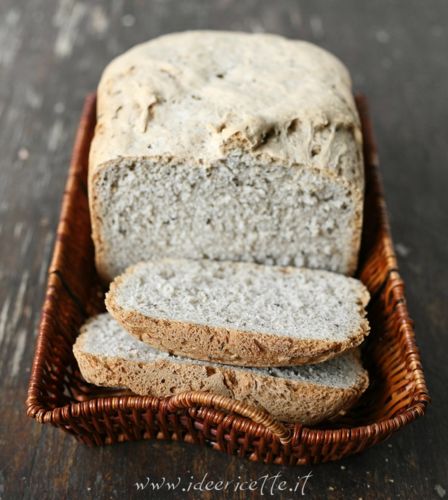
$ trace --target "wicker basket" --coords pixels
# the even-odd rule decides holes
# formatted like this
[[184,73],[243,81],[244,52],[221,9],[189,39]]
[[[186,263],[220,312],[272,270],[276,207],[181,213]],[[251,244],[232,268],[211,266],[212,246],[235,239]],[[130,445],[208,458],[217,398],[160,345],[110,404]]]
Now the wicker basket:
[[86,101],[77,137],[67,183],[42,315],[27,399],[27,414],[41,423],[50,423],[72,434],[79,440],[89,445],[101,445],[130,440],[151,439],[177,440],[210,446],[218,450],[259,461],[293,465],[330,461],[358,452],[385,439],[401,427],[423,414],[429,400],[411,321],[408,315],[404,294],[390,235],[375,151],[365,98],[357,97],[364,132],[366,182],[365,219],[358,276],[366,285],[373,296],[367,312],[373,330],[363,348],[363,359],[371,379],[370,387],[356,406],[345,415],[312,428],[277,422],[264,412],[226,398],[206,393],[191,392],[163,399],[133,395],[129,392],[101,389],[86,383],[81,376],[72,352],[72,347],[80,326],[88,316],[104,310],[103,293],[95,272],[86,184],[88,151],[95,125],[95,96],[91,95]]

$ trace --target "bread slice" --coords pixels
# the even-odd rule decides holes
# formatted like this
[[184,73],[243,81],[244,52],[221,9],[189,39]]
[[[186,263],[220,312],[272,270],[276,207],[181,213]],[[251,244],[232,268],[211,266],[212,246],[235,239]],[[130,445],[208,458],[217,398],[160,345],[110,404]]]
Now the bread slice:
[[163,259],[138,264],[114,280],[106,297],[106,307],[115,319],[139,339],[158,349],[193,358],[245,366],[282,366],[321,362],[360,344],[369,331],[365,308],[370,294],[360,281],[325,271],[269,266],[247,263]]
[[272,35],[228,32],[198,31],[166,35],[137,46],[112,61],[104,71],[98,89],[98,120],[89,160],[89,197],[97,269],[106,282],[139,261],[166,257],[241,261],[324,269],[351,275],[356,269],[362,227],[364,176],[360,122],[352,94],[350,77],[344,65],[330,53],[310,43]]
[[231,366],[182,358],[157,350],[137,340],[127,332],[107,313],[92,318],[82,327],[73,349],[82,374],[87,381],[100,386],[129,388],[136,394],[163,397],[187,391],[206,391],[233,398],[265,409],[273,416],[282,421],[312,424],[332,417],[351,406],[368,386],[368,375],[361,365],[358,352],[350,351],[337,358],[318,365],[284,368],[236,368]]

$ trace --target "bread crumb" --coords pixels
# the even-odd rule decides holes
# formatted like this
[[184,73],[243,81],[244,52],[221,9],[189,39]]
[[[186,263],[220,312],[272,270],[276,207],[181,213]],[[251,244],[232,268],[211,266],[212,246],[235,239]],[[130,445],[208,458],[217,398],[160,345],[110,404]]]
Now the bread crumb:
[[408,247],[401,243],[397,243],[395,246],[396,251],[399,256],[404,258],[408,256],[410,252],[410,250]]
[[127,15],[123,15],[121,19],[121,22],[124,27],[130,27],[134,26],[135,22],[135,18],[134,16],[130,14],[125,14]]
[[435,492],[437,493],[440,498],[444,498],[446,495],[446,491],[440,484],[436,484],[434,487]]
[[57,102],[54,106],[54,112],[57,114],[62,114],[65,110],[65,106],[63,102]]
[[27,160],[29,157],[29,151],[25,148],[20,148],[18,152],[18,158],[23,161]]
[[375,34],[376,40],[380,43],[387,43],[390,41],[390,37],[389,33],[384,30],[378,30]]

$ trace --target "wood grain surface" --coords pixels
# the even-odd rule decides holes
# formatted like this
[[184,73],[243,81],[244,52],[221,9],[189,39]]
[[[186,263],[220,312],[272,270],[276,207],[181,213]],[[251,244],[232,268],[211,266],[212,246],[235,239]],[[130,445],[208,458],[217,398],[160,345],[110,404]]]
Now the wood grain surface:
[[[0,415],[0,499],[119,498],[260,498],[262,491],[197,491],[137,490],[135,482],[176,480],[200,482],[208,472],[206,480],[243,482],[276,475],[293,487],[299,476],[311,475],[302,493],[313,499],[444,498],[448,489],[447,375],[448,327],[448,167],[447,127],[448,119],[448,3],[442,0],[416,0],[361,2],[357,0],[263,0],[155,0],[149,1],[1,0],[0,5],[0,367],[1,402]],[[24,403],[46,278],[74,134],[85,94],[94,89],[104,66],[110,59],[135,44],[167,32],[202,28],[272,32],[313,41],[333,51],[350,67],[356,89],[368,94],[376,131],[393,234],[432,399],[427,415],[381,444],[360,455],[333,464],[292,468],[254,464],[192,445],[160,442],[141,442],[91,449],[77,443],[69,435],[48,426],[41,426],[25,416]],[[293,498],[302,492],[275,489],[275,498]]]

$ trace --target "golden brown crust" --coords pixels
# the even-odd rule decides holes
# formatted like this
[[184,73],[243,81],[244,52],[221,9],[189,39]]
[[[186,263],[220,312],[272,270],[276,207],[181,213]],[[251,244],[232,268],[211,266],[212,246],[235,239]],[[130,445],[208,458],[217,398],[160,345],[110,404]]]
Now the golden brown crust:
[[[98,215],[100,211],[97,207],[98,200],[97,199],[99,193],[97,189],[95,189],[95,180],[97,179],[102,168],[108,168],[112,162],[107,163],[103,166],[95,165],[91,152],[89,159],[88,186],[88,194],[89,208],[92,231],[92,239],[94,243],[95,257],[95,262],[98,275],[103,283],[106,284],[112,279],[107,269],[105,253],[102,236],[102,226],[100,218]],[[97,132],[95,128],[95,135]]]
[[[127,273],[112,282],[105,301],[107,310],[128,332],[157,349],[199,360],[210,361],[239,366],[270,367],[281,366],[294,366],[321,362],[330,359],[347,350],[360,345],[369,331],[368,319],[363,319],[358,330],[342,341],[332,341],[292,338],[256,332],[251,332],[150,317],[144,315],[134,310],[127,310],[121,307],[116,299],[116,292]],[[358,306],[363,309],[369,297],[362,297],[362,303]],[[131,267],[127,272],[133,272]]]
[[[112,280],[116,269],[111,269],[114,242],[104,237],[98,202],[97,174],[123,161],[146,160],[168,164],[174,158],[193,167],[197,163],[213,164],[234,150],[244,151],[261,163],[287,165],[294,168],[305,163],[307,171],[315,170],[351,188],[355,206],[351,229],[352,235],[341,252],[339,272],[350,275],[356,271],[362,225],[363,189],[362,140],[359,119],[351,93],[350,77],[345,67],[330,54],[303,41],[294,41],[271,35],[197,31],[167,35],[136,47],[112,61],[104,73],[98,89],[98,120],[89,158],[89,186],[90,208],[98,272],[104,282]],[[286,133],[276,134],[276,141],[265,141],[273,125],[285,132],[297,120],[319,129],[333,123],[336,133],[328,136],[337,137],[342,128],[350,133],[347,140],[356,150],[356,168],[352,169],[349,162],[342,161],[338,170],[328,167],[329,161],[340,154],[340,148],[331,140],[328,147],[328,158],[321,152],[308,159],[311,144],[304,140],[295,140],[296,134]],[[307,78],[314,76],[327,84],[317,92],[294,93],[284,92],[277,106],[270,110],[274,119],[266,120],[259,101],[259,92],[275,93],[277,88],[282,85],[287,89],[292,69],[299,79],[306,67]],[[216,67],[228,67],[227,50],[212,51],[208,57],[202,49],[205,42],[209,46],[234,48],[238,43],[240,53],[246,53],[248,57],[240,59],[240,68],[233,68],[233,77],[244,84],[241,92],[221,92],[222,80],[215,78]],[[190,72],[207,76],[206,82],[207,102],[215,103],[204,116],[197,111],[204,109],[204,103],[188,97],[202,90],[196,78],[178,78],[184,71],[185,46],[191,47],[188,55]],[[252,72],[256,77],[258,69],[253,56],[264,51],[268,60],[262,59],[262,65],[279,66],[278,70],[264,76],[268,79],[262,89],[248,81],[247,74]],[[140,128],[141,117],[146,124],[148,110],[155,105],[158,111],[150,118],[163,125],[154,128],[161,134],[161,129],[168,132],[151,145],[152,154],[148,156],[146,127]],[[172,113],[164,114],[164,109],[175,103],[185,103],[183,116],[187,116],[187,125],[171,119]],[[245,102],[255,104],[249,113],[233,113]],[[167,74],[177,83],[172,87],[166,80]],[[219,124],[215,122],[214,110],[218,105]],[[204,58],[212,57],[213,65],[207,64]],[[130,127],[120,127],[120,124],[132,123]],[[165,59],[173,63],[159,65]],[[165,145],[160,149],[154,149],[159,143]],[[148,71],[151,75],[149,86],[147,79]],[[141,95],[135,90],[141,85]],[[203,144],[206,150],[198,154]],[[288,63],[297,59],[297,65]],[[117,109],[121,114],[117,120]],[[315,103],[309,108],[310,101]]]
[[306,425],[311,425],[332,417],[352,406],[368,386],[368,376],[365,370],[360,371],[355,384],[347,388],[340,388],[314,384],[302,381],[264,375],[252,370],[233,369],[228,366],[210,366],[185,362],[181,363],[175,359],[169,359],[141,362],[119,358],[103,356],[86,352],[83,346],[83,335],[80,335],[74,347],[74,351],[82,374],[87,381],[97,385],[111,387],[127,387],[137,394],[165,397],[188,391],[203,391],[234,398],[245,403],[267,410],[273,417],[286,422],[299,422]]

